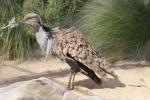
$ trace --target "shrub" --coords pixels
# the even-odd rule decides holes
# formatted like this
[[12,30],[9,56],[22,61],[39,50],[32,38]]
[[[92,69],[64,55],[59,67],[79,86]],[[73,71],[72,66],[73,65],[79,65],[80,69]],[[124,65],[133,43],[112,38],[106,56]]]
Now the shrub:
[[90,41],[94,44],[96,48],[104,53],[113,53],[117,54],[118,52],[122,52],[130,54],[142,54],[143,50],[143,49],[149,40],[150,38],[150,2],[147,0],[97,0],[92,2],[88,3],[86,7],[84,8],[83,15],[79,23],[82,30],[86,35]]
[[79,0],[26,0],[24,3],[24,13],[35,12],[35,13],[39,13],[42,17],[44,21],[44,23],[48,24],[49,26],[54,27],[60,25],[67,25],[73,22],[75,15],[76,14],[78,13],[80,8],[84,5],[86,1],[89,1],[87,0],[81,0],[83,1]]
[[[1,0],[0,7],[0,27],[4,26],[3,25],[3,23],[7,23],[12,17],[16,17],[18,21],[19,20],[22,19],[25,14],[25,13],[34,12],[39,14],[43,17],[44,23],[45,23],[51,27],[54,27],[63,24],[69,24],[73,22],[74,17],[79,11],[79,10],[84,4],[87,0],[43,0]],[[28,27],[21,25],[18,26],[13,29],[5,29],[4,34],[5,35],[1,38],[0,39],[0,58],[14,59],[18,58],[22,59],[27,58],[32,56],[31,54],[33,49],[35,48],[36,43],[34,35],[31,30],[27,29]]]
[[[0,54],[1,58],[6,59],[12,59],[17,58],[22,59],[28,57],[31,53],[31,49],[33,45],[32,43],[34,39],[33,38],[33,37],[28,34],[26,34],[26,30],[24,29],[22,25],[21,25],[17,27],[12,29],[8,29],[8,28],[4,30],[4,34],[3,37],[0,38]],[[20,18],[21,16],[23,0],[22,1],[20,0],[1,0],[0,7],[0,18],[1,16],[0,23],[1,28],[3,25],[4,24],[8,24],[8,20],[9,22],[12,17]]]

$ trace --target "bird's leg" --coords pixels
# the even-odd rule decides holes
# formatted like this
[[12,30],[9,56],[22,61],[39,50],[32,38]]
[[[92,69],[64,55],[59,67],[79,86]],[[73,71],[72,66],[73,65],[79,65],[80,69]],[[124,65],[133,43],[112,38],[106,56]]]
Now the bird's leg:
[[68,83],[68,89],[70,89],[72,77],[72,71],[70,71],[70,75]]
[[75,61],[75,60],[69,57],[66,57],[66,61],[71,68],[70,73],[71,71],[71,74],[69,80],[69,84],[68,82],[69,85],[67,86],[71,88],[69,89],[73,89],[74,87],[75,74],[80,71],[80,69],[78,65]]
[[70,74],[68,85],[68,89],[70,89],[70,90],[74,89],[74,85],[75,75],[75,71],[74,73],[71,69]]
[[75,73],[73,71],[72,76],[73,74],[72,78],[73,76],[72,80],[72,84],[71,89],[74,89],[74,83],[75,77]]

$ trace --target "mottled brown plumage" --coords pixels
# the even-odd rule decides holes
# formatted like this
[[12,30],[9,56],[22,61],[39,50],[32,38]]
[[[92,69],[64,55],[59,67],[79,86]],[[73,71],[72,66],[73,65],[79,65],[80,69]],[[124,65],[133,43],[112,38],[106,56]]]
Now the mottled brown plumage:
[[[97,53],[93,46],[86,40],[81,32],[74,28],[73,27],[71,28],[57,27],[52,29],[45,27],[42,23],[40,16],[36,14],[32,13],[25,15],[24,21],[25,23],[30,25],[37,31],[36,36],[37,41],[39,44],[42,50],[46,52],[46,55],[50,53],[51,54],[56,56],[66,62],[71,68],[71,74],[69,80],[69,86],[72,90],[73,89],[74,83],[75,75],[77,72],[81,72],[82,73],[90,78],[98,84],[101,85],[101,81],[100,77],[104,79],[107,79],[107,73],[115,78],[117,78],[117,75],[112,71],[111,66],[101,55]],[[98,78],[96,74],[98,74],[99,77]]]
[[107,78],[107,74],[109,74],[114,77],[116,78],[118,76],[112,71],[111,66],[101,55],[99,55],[89,42],[85,39],[82,33],[74,28],[62,28],[58,27],[53,29],[52,29],[54,40],[53,53],[58,56],[60,57],[58,58],[64,59],[67,55],[67,54],[71,55],[74,59],[82,63],[87,66],[87,67],[95,72],[100,76],[103,78]]

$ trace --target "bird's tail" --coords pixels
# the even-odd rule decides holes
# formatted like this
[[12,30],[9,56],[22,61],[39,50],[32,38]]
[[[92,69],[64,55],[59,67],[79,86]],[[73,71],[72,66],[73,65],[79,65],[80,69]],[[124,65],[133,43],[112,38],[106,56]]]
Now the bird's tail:
[[116,79],[118,79],[119,78],[117,74],[112,70],[111,65],[110,63],[105,60],[105,59],[101,57],[102,58],[96,58],[96,60],[93,60],[96,62],[91,65],[94,67],[92,67],[94,71],[95,72],[102,78],[106,81],[108,80],[107,74],[108,74]]
[[77,63],[81,69],[81,71],[80,72],[85,75],[91,79],[96,83],[99,85],[101,85],[102,82],[100,78],[96,75],[94,71],[90,69],[86,66],[80,62],[78,60]]
[[[100,69],[101,69],[106,73],[110,75],[116,79],[119,79],[118,75],[113,71],[112,66],[111,64],[104,59],[103,58],[103,62],[100,62],[104,64],[101,64]],[[102,65],[103,65],[103,66],[102,67]]]
[[112,72],[112,68],[111,71],[106,70],[108,71],[105,73],[107,73],[112,76],[116,79],[119,79],[119,77],[113,70]]

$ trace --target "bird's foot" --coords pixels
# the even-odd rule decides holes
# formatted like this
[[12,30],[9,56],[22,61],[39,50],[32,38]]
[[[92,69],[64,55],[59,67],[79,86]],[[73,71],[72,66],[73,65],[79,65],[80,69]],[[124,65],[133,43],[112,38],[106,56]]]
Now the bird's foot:
[[73,90],[75,88],[73,87],[68,85],[67,88],[67,90]]

